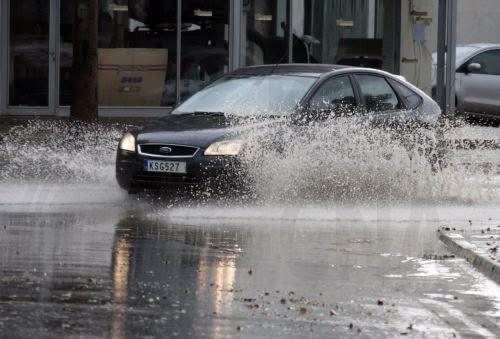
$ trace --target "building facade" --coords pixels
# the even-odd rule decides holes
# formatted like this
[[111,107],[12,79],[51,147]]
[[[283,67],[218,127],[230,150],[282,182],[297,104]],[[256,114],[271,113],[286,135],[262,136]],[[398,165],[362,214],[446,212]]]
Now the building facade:
[[[402,75],[425,90],[430,90],[431,53],[435,50],[437,26],[437,0],[428,0],[99,0],[99,115],[104,116],[153,116],[166,113],[173,107],[225,72],[248,65],[295,62],[333,63],[374,67]],[[27,115],[68,115],[71,98],[72,29],[74,17],[74,4],[72,0],[1,0],[0,8],[0,114]]]

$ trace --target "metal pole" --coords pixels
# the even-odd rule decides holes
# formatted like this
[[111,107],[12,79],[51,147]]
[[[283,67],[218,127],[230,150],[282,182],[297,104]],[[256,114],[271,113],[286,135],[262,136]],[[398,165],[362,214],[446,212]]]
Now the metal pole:
[[375,34],[376,28],[375,30],[376,14],[376,5],[374,0],[368,0],[367,31],[367,35],[368,39],[373,39],[375,38]]
[[245,1],[245,4],[241,3],[240,15],[239,16],[240,20],[240,24],[239,37],[238,35],[239,41],[238,45],[239,51],[239,66],[242,67],[247,66],[248,58],[248,53],[247,49],[248,43],[247,31],[249,11],[249,3]]
[[51,114],[56,114],[60,101],[59,97],[60,93],[60,24],[61,20],[60,15],[60,9],[61,7],[60,0],[55,0],[51,2],[50,19],[50,37],[49,39],[50,43],[49,51],[54,54],[49,58],[49,82],[50,80],[49,89],[49,109]]
[[177,39],[176,44],[177,48],[176,53],[176,105],[180,104],[181,98],[181,88],[180,90],[181,84],[181,43],[182,21],[182,0],[177,0],[177,26],[176,37]]
[[11,33],[10,26],[12,19],[10,13],[10,1],[3,1],[3,16],[4,22],[0,22],[0,25],[3,25],[2,30],[0,30],[0,36],[3,32],[3,37],[4,39],[2,43],[4,48],[4,55],[3,64],[5,72],[5,76],[1,77],[0,81],[3,81],[4,87],[3,94],[4,92],[4,108],[7,112],[9,108],[10,102],[10,83],[11,79],[13,70],[9,67],[11,63],[11,47],[10,37]]
[[5,26],[7,22],[6,18],[7,16],[6,11],[4,7],[7,2],[5,1],[0,1],[0,73],[5,75],[0,78],[0,115],[5,114],[4,110],[6,109],[6,102],[5,95],[7,91],[8,76],[7,69],[7,59],[5,54],[8,48],[7,30]]
[[288,30],[288,63],[293,63],[293,10],[292,6],[293,6],[293,0],[289,0],[287,1],[288,5],[288,23],[289,21]]
[[232,0],[231,4],[232,6],[230,13],[230,51],[231,55],[230,70],[238,69],[241,65],[241,54],[240,56],[241,44],[240,46],[241,40],[240,40],[242,29],[242,22],[241,18],[242,14],[242,0]]
[[233,70],[234,70],[234,43],[233,45],[234,39],[234,0],[229,0],[229,9],[228,14],[229,16],[228,21],[229,19],[228,34],[227,40],[228,46],[228,70],[229,72]]
[[446,91],[447,113],[454,114],[456,106],[455,93],[456,52],[457,30],[457,0],[448,0],[447,13],[447,40],[446,75]]
[[[314,36],[314,24],[315,16],[314,18],[315,8],[315,0],[311,0],[310,20],[310,28],[309,35]],[[304,10],[305,12],[305,9]]]
[[444,113],[446,111],[447,103],[446,104],[445,75],[445,68],[446,46],[447,8],[447,0],[439,0],[438,17],[438,29],[437,52],[436,89],[436,99],[442,110]]

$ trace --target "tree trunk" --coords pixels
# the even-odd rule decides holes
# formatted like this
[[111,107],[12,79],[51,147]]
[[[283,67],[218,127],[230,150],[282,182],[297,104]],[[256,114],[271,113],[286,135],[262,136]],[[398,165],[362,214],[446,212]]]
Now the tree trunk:
[[98,0],[75,0],[73,32],[73,52],[72,75],[72,88],[71,115],[72,118],[84,121],[91,121],[98,119],[98,105],[97,74],[98,60],[97,47],[98,39]]

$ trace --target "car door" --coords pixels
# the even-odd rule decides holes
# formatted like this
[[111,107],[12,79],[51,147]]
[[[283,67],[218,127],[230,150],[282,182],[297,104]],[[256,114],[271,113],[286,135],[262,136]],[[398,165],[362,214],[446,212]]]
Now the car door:
[[358,107],[354,88],[351,79],[349,75],[338,75],[327,79],[322,83],[310,98],[307,111],[312,120],[319,121],[326,120],[333,117],[352,115]]
[[[500,117],[500,48],[483,52],[473,57],[457,70],[457,87],[458,109],[463,112],[490,115]],[[469,71],[469,65],[475,63],[481,65],[480,69]]]
[[368,74],[356,74],[355,78],[358,85],[362,104],[364,112],[371,121],[377,125],[387,125],[400,122],[402,120],[406,117],[406,109],[404,103],[399,97],[397,93],[384,76],[376,74]]

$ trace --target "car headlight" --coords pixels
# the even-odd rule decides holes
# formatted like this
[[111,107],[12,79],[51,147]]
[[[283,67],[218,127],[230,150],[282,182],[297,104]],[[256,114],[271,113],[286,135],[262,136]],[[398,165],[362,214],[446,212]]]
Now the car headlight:
[[125,133],[122,138],[119,144],[119,149],[131,152],[135,152],[135,137],[130,133]]
[[214,143],[205,150],[204,154],[208,156],[234,156],[238,155],[241,150],[243,143],[241,140],[225,140],[227,141],[222,141]]

